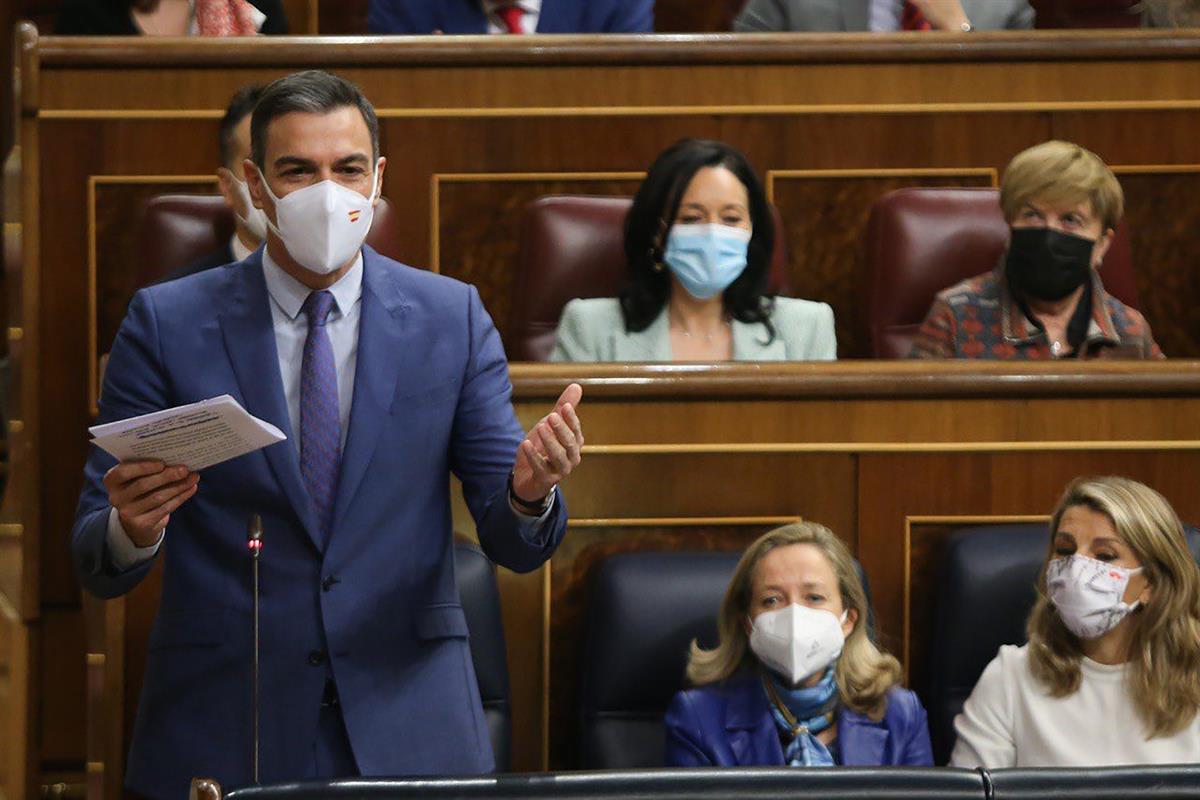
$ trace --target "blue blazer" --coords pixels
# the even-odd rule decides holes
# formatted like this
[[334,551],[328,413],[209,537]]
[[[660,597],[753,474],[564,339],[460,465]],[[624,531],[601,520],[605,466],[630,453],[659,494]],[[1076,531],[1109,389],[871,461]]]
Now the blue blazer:
[[[448,34],[487,34],[487,19],[481,0],[371,0],[368,15],[369,31],[375,34],[428,34],[438,31]],[[653,0],[542,0],[537,30],[541,34],[588,33],[652,33],[654,28]]]
[[[494,766],[453,573],[449,473],[458,475],[484,551],[495,561],[515,571],[532,571],[551,555],[565,532],[566,512],[560,496],[539,540],[525,541],[508,502],[506,483],[523,432],[513,413],[506,361],[498,335],[473,286],[393,262],[365,246],[361,316],[354,392],[329,543],[324,547],[304,486],[285,402],[260,251],[240,262],[141,290],[135,296],[113,345],[100,401],[101,423],[229,393],[255,415],[285,430],[290,439],[202,471],[198,493],[172,514],[159,556],[165,560],[161,602],[148,645],[146,671],[128,762],[127,787],[150,798],[183,798],[193,776],[211,776],[230,786],[246,785],[250,774],[252,617],[246,530],[251,513],[262,515],[265,542],[261,557],[262,783],[304,779],[312,764],[320,701],[329,670],[336,681],[350,744],[363,775],[462,774],[490,772]],[[115,462],[95,447],[90,454],[70,544],[83,586],[103,599],[132,590],[152,567],[150,563],[117,573],[107,552],[106,530],[110,507],[101,477]]]
[[[666,744],[665,765],[670,766],[783,766],[785,762],[779,734],[760,680],[757,676],[740,676],[720,685],[710,685],[677,693],[665,715]],[[894,686],[889,692],[886,712],[881,721],[875,722],[863,715],[843,708],[839,711],[837,735],[841,766],[933,766],[926,712],[914,692]]]

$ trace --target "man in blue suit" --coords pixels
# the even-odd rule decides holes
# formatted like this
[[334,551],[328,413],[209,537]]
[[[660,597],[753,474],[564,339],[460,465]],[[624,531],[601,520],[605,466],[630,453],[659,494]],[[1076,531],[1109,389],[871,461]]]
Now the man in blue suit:
[[365,775],[482,773],[494,768],[453,573],[448,472],[459,478],[483,548],[494,561],[517,571],[533,570],[550,556],[566,531],[566,509],[556,487],[578,463],[583,434],[575,408],[582,392],[570,385],[553,411],[524,436],[513,414],[505,357],[496,331],[472,286],[396,263],[362,245],[384,172],[374,111],[355,86],[324,72],[304,72],[280,79],[266,89],[252,117],[252,160],[244,163],[251,196],[270,221],[267,244],[244,261],[138,291],[113,345],[101,398],[101,421],[111,421],[227,393],[287,433],[288,440],[207,469],[200,475],[157,462],[117,463],[96,448],[90,455],[72,537],[73,559],[85,588],[102,597],[117,597],[139,584],[160,552],[166,567],[127,769],[127,787],[149,798],[182,798],[192,777],[211,776],[230,786],[248,783],[252,772],[252,598],[246,534],[249,517],[260,514],[263,528],[261,614],[261,778],[263,782]]
[[560,34],[571,33],[652,33],[654,28],[653,0],[371,0],[369,7],[369,28],[372,33],[417,35],[437,33],[454,34],[518,33]]

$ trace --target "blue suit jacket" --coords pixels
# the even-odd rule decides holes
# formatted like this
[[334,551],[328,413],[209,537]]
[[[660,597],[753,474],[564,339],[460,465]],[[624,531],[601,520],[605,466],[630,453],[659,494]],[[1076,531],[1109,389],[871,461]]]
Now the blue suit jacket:
[[[198,493],[172,515],[160,554],[166,561],[161,602],[152,632],[127,773],[127,786],[151,799],[184,797],[192,776],[212,776],[233,786],[248,783],[251,746],[251,599],[246,538],[248,516],[262,515],[262,782],[303,779],[312,765],[319,706],[328,668],[336,680],[347,730],[359,768],[366,775],[481,773],[494,768],[467,640],[467,626],[453,578],[449,472],[459,477],[484,550],[493,560],[519,572],[534,569],[549,557],[565,532],[566,512],[560,497],[539,541],[525,541],[507,501],[506,480],[523,434],[511,407],[506,361],[498,335],[473,286],[406,267],[364,247],[363,289],[355,384],[330,541],[324,549],[302,480],[294,439],[203,470]],[[133,300],[111,351],[101,398],[100,421],[111,421],[226,393],[291,436],[260,252],[240,262],[141,290]],[[110,506],[101,479],[114,460],[93,447],[72,535],[72,554],[82,583],[94,594],[110,599],[131,590],[150,570],[150,562],[118,574],[107,553],[106,529]]]
[[[671,702],[666,718],[666,766],[782,766],[785,762],[779,734],[760,680],[757,676],[738,676],[721,685],[711,685],[679,692]],[[886,713],[880,721],[875,722],[863,715],[843,708],[838,714],[837,736],[841,766],[933,766],[926,713],[918,698],[910,691],[895,686],[889,691]]]
[[[428,34],[438,31],[448,34],[487,34],[487,18],[480,0],[371,0],[369,8],[369,30],[376,34]],[[536,33],[543,34],[588,33],[652,33],[654,27],[653,0],[543,0]]]

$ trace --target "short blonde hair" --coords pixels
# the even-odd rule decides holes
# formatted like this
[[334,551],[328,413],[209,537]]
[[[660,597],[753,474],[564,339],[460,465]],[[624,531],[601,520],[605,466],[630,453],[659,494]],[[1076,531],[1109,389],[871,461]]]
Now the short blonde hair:
[[1006,221],[1013,222],[1026,203],[1034,199],[1057,205],[1072,205],[1087,202],[1106,230],[1115,229],[1123,214],[1124,199],[1122,189],[1115,175],[1096,154],[1076,144],[1058,140],[1051,140],[1022,151],[1010,161],[1001,179],[1000,202]]
[[1188,548],[1182,525],[1168,502],[1157,492],[1141,483],[1122,477],[1078,478],[1068,486],[1051,520],[1048,554],[1037,581],[1038,597],[1028,623],[1030,667],[1033,675],[1049,688],[1052,696],[1061,697],[1074,693],[1080,686],[1081,641],[1066,628],[1047,595],[1045,577],[1048,562],[1055,557],[1054,540],[1063,514],[1072,507],[1084,507],[1108,517],[1120,539],[1133,550],[1152,589],[1150,600],[1136,611],[1131,645],[1127,689],[1150,738],[1174,735],[1191,723],[1200,709],[1200,572]]
[[773,549],[796,544],[810,544],[820,549],[829,561],[837,578],[843,607],[856,612],[855,626],[847,638],[835,671],[840,698],[845,705],[876,720],[881,719],[886,709],[886,696],[889,689],[900,681],[901,671],[899,663],[894,657],[878,650],[867,634],[868,609],[864,590],[852,557],[844,543],[825,526],[812,522],[799,522],[771,530],[751,544],[740,559],[723,600],[718,619],[719,643],[713,650],[704,650],[693,640],[687,670],[688,681],[697,686],[724,681],[745,667],[759,664],[750,649],[744,623],[750,613],[753,575],[761,559]]

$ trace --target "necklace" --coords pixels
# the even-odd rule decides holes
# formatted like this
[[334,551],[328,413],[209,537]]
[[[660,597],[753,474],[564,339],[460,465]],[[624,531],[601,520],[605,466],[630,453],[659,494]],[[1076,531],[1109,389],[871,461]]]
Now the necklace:
[[[682,335],[685,339],[692,339],[696,337],[679,319],[671,320],[669,315],[670,326]],[[703,337],[706,344],[712,344],[717,334],[716,332],[705,332]],[[721,324],[727,329],[732,325],[728,319],[724,319]]]

